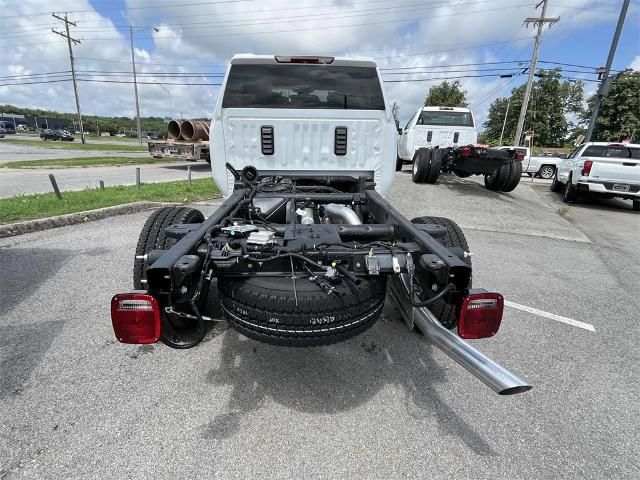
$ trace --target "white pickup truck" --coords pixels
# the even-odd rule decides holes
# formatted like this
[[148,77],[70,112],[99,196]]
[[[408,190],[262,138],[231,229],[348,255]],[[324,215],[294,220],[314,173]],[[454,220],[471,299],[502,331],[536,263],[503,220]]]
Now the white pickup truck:
[[500,146],[495,148],[502,149],[513,149],[524,154],[524,157],[522,163],[522,172],[545,179],[551,179],[554,175],[558,164],[563,158],[552,156],[531,156],[531,152],[529,147]]
[[640,144],[609,143],[605,142],[589,142],[576,147],[569,155],[558,164],[557,172],[553,179],[551,190],[558,192],[563,191],[563,201],[568,202],[575,202],[580,192],[598,195],[609,198],[616,197],[633,200],[633,210],[640,211]]

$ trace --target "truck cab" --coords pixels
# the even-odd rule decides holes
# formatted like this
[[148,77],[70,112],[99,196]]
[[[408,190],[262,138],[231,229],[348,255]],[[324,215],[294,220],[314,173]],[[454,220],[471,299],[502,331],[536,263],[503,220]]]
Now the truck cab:
[[233,57],[226,74],[210,127],[212,168],[213,177],[224,196],[228,197],[233,192],[235,179],[226,164],[238,170],[250,165],[266,175],[284,175],[298,178],[353,179],[364,178],[375,183],[377,192],[384,194],[390,188],[393,178],[397,134],[395,123],[387,102],[376,64],[373,59],[359,58],[274,56],[242,54]]
[[404,128],[400,133],[397,156],[399,162],[406,163],[412,162],[415,152],[422,147],[432,148],[436,147],[441,148],[453,147],[476,144],[478,136],[472,111],[467,108],[440,106],[433,107],[421,107],[409,120]]

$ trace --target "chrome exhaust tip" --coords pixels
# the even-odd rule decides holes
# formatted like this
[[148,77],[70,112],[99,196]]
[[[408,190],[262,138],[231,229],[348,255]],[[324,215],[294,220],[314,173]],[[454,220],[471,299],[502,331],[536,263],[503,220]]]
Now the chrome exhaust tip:
[[420,308],[413,307],[409,299],[409,279],[405,273],[391,279],[389,293],[398,306],[407,324],[411,327],[416,326],[431,343],[500,395],[513,395],[528,391],[533,387],[514,374],[486,356],[449,330],[443,327],[431,311],[424,307]]

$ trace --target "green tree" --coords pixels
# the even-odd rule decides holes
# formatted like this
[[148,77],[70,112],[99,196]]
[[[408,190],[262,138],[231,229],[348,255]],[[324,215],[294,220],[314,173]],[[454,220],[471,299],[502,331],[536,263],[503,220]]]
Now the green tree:
[[446,80],[439,84],[431,86],[424,103],[425,106],[437,106],[460,107],[468,107],[468,103],[466,97],[467,91],[462,89],[459,81],[455,81],[449,84]]
[[[628,137],[632,137],[636,143],[640,137],[640,72],[635,71],[621,75],[611,84],[608,94],[602,101],[592,136],[592,141],[619,141]],[[588,125],[595,99],[595,94],[587,102],[588,106],[581,116],[585,126]]]
[[[561,71],[558,69],[540,72],[538,80],[534,82],[525,120],[524,131],[530,130],[534,131],[534,144],[547,147],[562,147],[573,128],[572,118],[579,118],[582,108],[582,103],[584,84],[580,81],[561,81]],[[492,142],[498,141],[505,116],[508,98],[499,98],[492,102],[484,126],[487,138]],[[503,144],[512,144],[520,111],[523,103],[525,84],[513,89],[511,93],[509,111],[507,117],[503,140]]]

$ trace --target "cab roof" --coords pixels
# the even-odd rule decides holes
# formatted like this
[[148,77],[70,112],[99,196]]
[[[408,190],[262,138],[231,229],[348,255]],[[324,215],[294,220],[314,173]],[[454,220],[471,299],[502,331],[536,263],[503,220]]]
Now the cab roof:
[[377,65],[374,59],[370,57],[336,57],[320,55],[265,55],[243,54],[236,54],[231,59],[230,64],[285,64],[291,63],[298,64],[315,64],[339,66],[372,67],[376,67]]
[[420,109],[423,111],[443,111],[464,112],[470,112],[472,111],[468,108],[454,107],[442,106],[427,106]]

